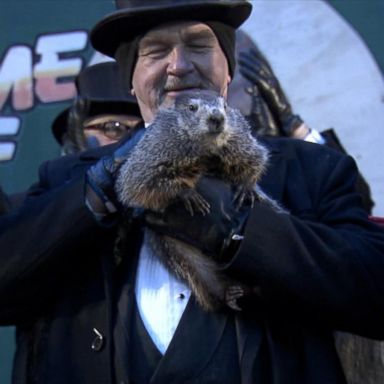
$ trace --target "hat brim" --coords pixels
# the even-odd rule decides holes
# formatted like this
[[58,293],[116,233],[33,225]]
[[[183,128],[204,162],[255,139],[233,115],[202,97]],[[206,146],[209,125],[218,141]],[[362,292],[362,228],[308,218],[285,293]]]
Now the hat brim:
[[249,16],[253,6],[247,1],[235,2],[226,1],[210,3],[206,0],[192,3],[183,3],[170,5],[157,5],[123,9],[108,15],[95,25],[90,34],[90,39],[93,46],[96,50],[110,57],[114,57],[117,49],[122,42],[128,42],[137,36],[147,31],[154,26],[173,21],[187,20],[206,21],[220,21],[237,29]]
[[66,108],[66,109],[56,116],[51,126],[51,130],[54,137],[56,141],[59,145],[63,145],[63,137],[65,133],[67,130],[67,122],[70,108]]
[[111,100],[107,101],[103,100],[92,100],[90,104],[88,115],[90,117],[101,114],[108,114],[127,115],[131,115],[136,116],[141,118],[141,115],[139,107],[136,101],[135,102],[116,100]]

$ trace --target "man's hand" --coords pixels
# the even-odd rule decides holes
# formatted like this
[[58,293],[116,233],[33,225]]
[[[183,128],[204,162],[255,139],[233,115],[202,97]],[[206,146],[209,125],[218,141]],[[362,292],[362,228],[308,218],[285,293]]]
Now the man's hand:
[[157,213],[149,211],[144,214],[144,221],[148,227],[155,231],[175,238],[183,241],[199,249],[204,253],[219,261],[228,261],[233,254],[236,246],[242,238],[241,233],[249,212],[250,208],[246,206],[236,209],[234,199],[234,194],[230,186],[222,181],[209,177],[204,177],[199,182],[197,186],[197,190],[210,205],[210,212],[204,215],[200,213],[196,213],[192,216],[187,210],[182,202],[178,201],[170,206],[162,213]]
[[246,52],[240,52],[238,60],[239,68],[240,73],[253,84],[257,87],[253,91],[255,97],[262,97],[269,109],[273,117],[267,120],[270,132],[275,132],[276,126],[279,128],[281,135],[288,136],[292,136],[294,131],[303,123],[302,119],[297,115],[293,114],[291,106],[287,98],[282,89],[280,84],[267,60],[263,56],[260,52],[253,49]]
[[246,119],[250,121],[251,126],[256,128],[256,133],[261,136],[281,136],[281,131],[279,127],[266,102],[262,96],[257,86],[254,85],[246,88],[246,92],[250,95],[251,99],[251,109],[249,115],[246,116]]
[[109,214],[117,212],[118,208],[117,200],[114,189],[115,180],[118,170],[130,152],[139,141],[144,133],[144,129],[140,129],[131,137],[127,140],[123,141],[121,145],[117,148],[113,154],[102,158],[87,171],[86,178],[86,203],[89,209],[99,221]]

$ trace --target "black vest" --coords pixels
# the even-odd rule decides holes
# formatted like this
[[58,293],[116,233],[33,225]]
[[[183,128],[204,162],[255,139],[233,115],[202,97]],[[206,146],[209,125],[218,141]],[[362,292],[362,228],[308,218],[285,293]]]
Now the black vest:
[[145,327],[138,311],[132,285],[128,284],[122,288],[118,304],[118,312],[114,332],[116,377],[117,383],[144,384],[172,384],[191,383],[230,384],[241,383],[234,316],[223,313],[208,313],[201,310],[195,300],[191,297],[169,346],[166,352],[163,356],[153,342]]

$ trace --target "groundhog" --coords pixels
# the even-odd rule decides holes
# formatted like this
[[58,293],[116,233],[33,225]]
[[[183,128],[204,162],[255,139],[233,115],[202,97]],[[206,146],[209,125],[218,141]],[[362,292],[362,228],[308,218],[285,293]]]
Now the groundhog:
[[[279,209],[276,204],[255,187],[265,168],[268,156],[267,150],[251,133],[250,127],[239,111],[229,107],[223,98],[209,93],[195,93],[179,96],[172,107],[161,108],[153,122],[146,130],[141,140],[134,148],[120,168],[115,187],[119,201],[126,207],[147,209],[160,212],[177,199],[181,199],[190,214],[206,214],[209,210],[209,204],[195,189],[196,184],[201,176],[209,174],[233,185],[235,190],[235,204],[240,207],[246,199],[252,205],[255,199],[262,200]],[[198,302],[205,310],[214,310],[225,304],[236,310],[240,310],[236,300],[249,290],[237,283],[226,278],[219,270],[219,265],[196,248],[176,239],[146,229],[145,239],[153,250],[177,276],[187,281]]]

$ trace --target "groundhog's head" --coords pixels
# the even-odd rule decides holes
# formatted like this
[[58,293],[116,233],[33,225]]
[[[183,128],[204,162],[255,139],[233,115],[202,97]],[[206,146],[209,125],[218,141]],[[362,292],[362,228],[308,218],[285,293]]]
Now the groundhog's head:
[[213,135],[220,135],[226,128],[226,110],[227,106],[223,97],[221,97],[214,93],[190,93],[182,95],[176,98],[174,107],[180,114],[180,122],[186,123],[190,129],[197,129]]
[[163,105],[156,117],[153,127],[166,131],[176,139],[183,140],[188,140],[190,144],[195,145],[202,150],[215,151],[229,143],[230,139],[236,137],[248,137],[252,140],[251,133],[249,125],[239,111],[228,106],[225,99],[212,91],[199,91],[197,92],[187,92],[180,95],[173,101],[171,105]]

